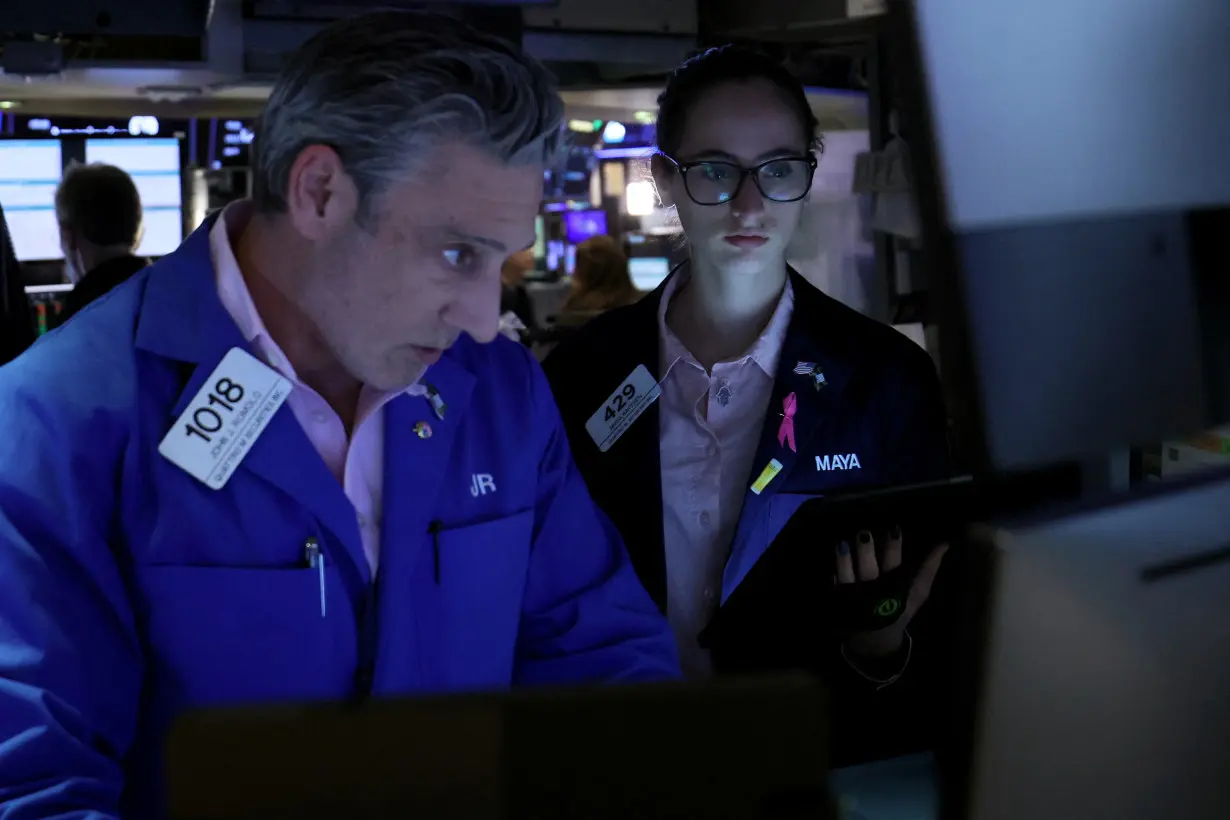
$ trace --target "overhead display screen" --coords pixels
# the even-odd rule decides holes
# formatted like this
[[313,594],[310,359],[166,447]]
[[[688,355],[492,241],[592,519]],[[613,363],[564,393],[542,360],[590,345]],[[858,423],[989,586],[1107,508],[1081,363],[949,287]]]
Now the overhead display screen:
[[85,157],[86,163],[105,163],[121,168],[132,176],[138,190],[143,208],[144,233],[137,255],[156,257],[165,255],[176,249],[183,239],[182,197],[179,141],[174,138],[130,138],[126,139],[86,139]]
[[54,200],[62,169],[61,146],[59,140],[2,140],[0,144],[0,205],[4,211],[15,254],[19,261],[37,261],[62,259]]

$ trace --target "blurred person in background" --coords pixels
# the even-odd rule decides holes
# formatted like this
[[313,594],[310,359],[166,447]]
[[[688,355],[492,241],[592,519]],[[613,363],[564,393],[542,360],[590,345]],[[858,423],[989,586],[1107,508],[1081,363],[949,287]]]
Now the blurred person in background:
[[562,147],[563,106],[547,68],[510,44],[444,15],[381,11],[328,24],[288,56],[263,110],[254,146],[253,199],[230,203],[166,256],[0,370],[0,546],[0,817],[156,818],[162,816],[162,740],[169,725],[185,710],[255,703],[350,701],[538,685],[656,680],[679,675],[670,629],[638,582],[618,533],[590,499],[544,376],[527,349],[498,335],[501,264],[534,240],[544,169]]
[[572,278],[572,289],[555,319],[555,324],[564,327],[575,327],[606,311],[629,305],[637,301],[641,295],[632,282],[628,267],[628,258],[613,237],[604,234],[590,237],[577,245],[575,266]]
[[532,334],[537,328],[532,302],[524,283],[525,276],[534,266],[534,259],[532,250],[523,250],[511,255],[501,266],[500,332],[514,341],[522,341],[528,334]]
[[148,260],[134,255],[142,237],[142,206],[137,188],[129,174],[115,166],[96,163],[87,165],[74,164],[69,167],[56,191],[55,203],[67,278],[75,286],[66,298],[60,324],[64,323],[90,303],[124,282],[148,265]]

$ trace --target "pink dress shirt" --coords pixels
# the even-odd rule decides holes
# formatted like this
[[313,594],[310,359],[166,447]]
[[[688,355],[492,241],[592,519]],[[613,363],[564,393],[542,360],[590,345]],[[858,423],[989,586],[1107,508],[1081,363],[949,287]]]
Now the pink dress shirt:
[[[382,516],[382,498],[384,447],[384,405],[401,392],[381,392],[364,387],[361,393],[353,431],[349,436],[340,417],[317,392],[299,380],[292,364],[270,335],[256,308],[233,251],[232,240],[240,236],[251,214],[251,203],[243,200],[227,206],[210,232],[210,244],[219,299],[255,353],[294,384],[287,403],[307,437],[339,482],[355,510],[365,553],[374,577],[378,565]],[[417,385],[407,392],[423,392]]]
[[707,373],[666,325],[667,308],[678,286],[686,279],[686,267],[666,285],[659,313],[661,391],[659,413],[668,619],[676,637],[683,671],[690,678],[704,678],[712,672],[709,653],[698,646],[696,639],[719,605],[724,569],[752,476],[754,459],[771,395],[777,365],[793,310],[794,296],[789,280],[763,333],[747,353],[735,360],[718,363]]

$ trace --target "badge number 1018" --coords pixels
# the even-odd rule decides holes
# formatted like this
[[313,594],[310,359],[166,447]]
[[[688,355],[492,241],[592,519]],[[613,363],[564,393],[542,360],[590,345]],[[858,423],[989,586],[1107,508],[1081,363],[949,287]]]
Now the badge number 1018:
[[[198,437],[208,443],[212,443],[212,436],[223,428],[223,417],[219,411],[229,414],[234,412],[236,404],[243,400],[245,392],[243,386],[223,376],[214,386],[214,392],[207,394],[208,405],[193,410],[192,422],[184,424],[186,435]],[[252,397],[247,404],[242,407],[241,412],[244,416],[250,411],[251,406],[260,395]]]
[[220,489],[241,462],[289,394],[291,385],[288,380],[244,351],[236,349],[229,352],[209,377],[160,444],[159,453],[211,488]]

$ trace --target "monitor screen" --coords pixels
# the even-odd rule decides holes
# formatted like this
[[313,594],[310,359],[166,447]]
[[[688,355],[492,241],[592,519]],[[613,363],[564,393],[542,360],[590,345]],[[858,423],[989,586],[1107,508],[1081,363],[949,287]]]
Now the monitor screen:
[[535,218],[535,240],[533,248],[533,255],[536,261],[544,259],[546,255],[545,218],[540,215]]
[[582,211],[569,211],[564,214],[565,228],[567,240],[571,243],[579,243],[591,237],[607,233],[607,227],[606,212],[599,210],[586,210]]
[[911,64],[894,73],[902,82],[902,119],[920,127],[910,135],[911,180],[917,194],[928,295],[939,328],[943,378],[948,382],[956,452],[975,469],[1009,470],[1186,436],[1230,421],[1230,247],[1230,95],[1230,4],[1222,0],[1186,0],[1160,5],[1150,0],[1094,0],[1065,6],[1062,35],[1048,39],[1047,59],[1030,61],[1041,32],[1053,32],[1058,0],[1024,4],[1002,0],[968,3],[916,1],[900,4],[903,38],[890,48]]
[[174,138],[135,139],[91,139],[86,141],[85,158],[87,163],[101,162],[120,167],[132,176],[139,192],[143,209],[144,235],[136,253],[142,256],[158,257],[174,251],[183,239],[182,197],[180,170],[180,142]]
[[0,140],[0,203],[6,216],[15,255],[19,261],[53,260],[62,259],[54,200],[62,169],[61,146],[58,140],[22,140]]
[[602,142],[607,146],[640,147],[656,147],[656,124],[648,123],[608,121],[602,131]]
[[629,274],[635,287],[641,291],[647,292],[655,289],[668,277],[670,270],[669,258],[664,257],[633,257],[628,260]]
[[565,254],[563,241],[559,240],[549,240],[546,246],[546,270],[554,272],[559,271],[561,265]]
[[250,121],[230,118],[201,119],[197,137],[204,149],[203,166],[208,169],[213,170],[224,168],[245,168],[251,166],[250,149],[255,137],[253,125]]
[[65,299],[74,286],[67,284],[57,284],[44,286],[29,286],[24,289],[34,314],[37,334],[40,336],[60,325],[60,317],[66,306]]
[[547,171],[544,180],[544,195],[546,199],[591,202],[591,178],[596,168],[596,159],[593,149],[586,147],[573,145],[568,150],[562,163],[558,166]]

